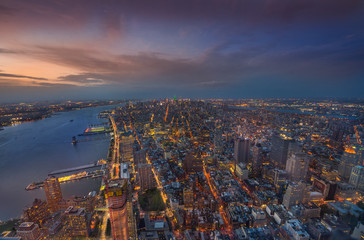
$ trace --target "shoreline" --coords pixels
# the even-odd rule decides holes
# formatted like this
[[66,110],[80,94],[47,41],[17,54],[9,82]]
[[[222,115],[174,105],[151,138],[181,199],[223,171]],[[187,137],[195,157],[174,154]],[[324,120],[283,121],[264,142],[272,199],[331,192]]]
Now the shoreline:
[[31,120],[26,120],[13,123],[7,124],[9,122],[0,122],[0,131],[4,130],[9,127],[13,127],[24,123],[34,122],[46,119],[52,117],[53,115],[57,115],[62,113],[75,111],[89,108],[98,107],[108,106],[119,105],[124,103],[124,101],[120,101],[119,103],[105,104],[91,106],[77,107],[70,109],[66,109],[59,111],[45,111],[43,116],[42,114],[41,117],[37,117]]
[[[120,105],[119,103],[117,104],[111,104],[99,106],[92,106],[79,109],[76,110],[78,110],[95,108],[98,110],[94,111],[97,113],[95,117],[99,118],[99,114],[106,110],[104,109],[112,109]],[[102,144],[107,144],[105,147],[107,148],[98,154],[97,160],[104,159],[108,154],[110,147],[111,141],[111,137],[113,136],[109,135],[107,139],[105,138],[106,141],[109,141]],[[9,216],[9,218],[5,218],[7,217],[1,219],[2,223],[4,223],[12,220],[13,219],[21,219],[22,214],[15,214],[15,217],[13,214],[13,217]],[[53,115],[57,115],[70,112],[76,112],[74,108],[74,110],[54,113],[56,114]],[[98,183],[95,189],[99,190],[101,186],[102,182],[101,180],[99,185]],[[87,180],[88,178],[83,178],[85,179],[80,179],[74,182],[83,182],[83,180]],[[25,205],[24,205],[17,209],[22,209],[27,206]],[[37,121],[29,121],[28,123],[39,122]],[[80,191],[79,195],[84,195],[84,193]],[[68,183],[72,183],[74,181],[72,181]],[[93,179],[94,178],[89,178],[89,179]],[[96,179],[100,179],[99,177]],[[21,188],[24,189],[24,187]],[[43,120],[45,119],[40,119]]]

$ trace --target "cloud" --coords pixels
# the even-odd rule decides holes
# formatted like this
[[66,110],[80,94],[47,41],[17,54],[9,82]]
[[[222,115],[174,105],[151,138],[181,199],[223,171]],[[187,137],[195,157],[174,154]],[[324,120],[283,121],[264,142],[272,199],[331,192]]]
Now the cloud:
[[28,79],[41,80],[48,80],[45,78],[35,77],[23,75],[12,74],[0,72],[0,77],[9,78],[24,78]]
[[164,86],[182,87],[186,88],[191,87],[221,87],[241,84],[257,77],[278,76],[294,78],[298,76],[310,79],[319,79],[334,82],[363,73],[360,66],[364,64],[364,44],[360,39],[346,38],[339,41],[321,45],[311,45],[287,47],[283,49],[274,48],[270,42],[264,45],[246,45],[237,41],[228,41],[206,50],[196,58],[174,58],[164,54],[156,53],[141,52],[134,55],[122,54],[113,54],[94,49],[76,48],[68,48],[56,46],[36,46],[26,51],[28,55],[42,61],[73,68],[77,70],[79,74],[62,75],[54,80],[58,82],[83,86],[116,85],[128,87],[149,86],[159,87]]
[[19,50],[10,49],[4,48],[0,48],[0,54],[18,54],[23,53],[24,55],[24,52]]
[[1,38],[0,58],[2,66],[10,66],[9,69],[31,69],[32,64],[45,63],[49,66],[56,65],[54,73],[46,78],[29,76],[34,73],[8,74],[0,77],[10,85],[9,79],[27,84],[49,87],[68,85],[79,87],[101,88],[146,89],[172,89],[194,91],[205,89],[213,91],[230,88],[239,89],[243,86],[255,86],[259,90],[252,82],[264,79],[265,83],[275,79],[293,82],[284,86],[291,86],[305,82],[311,87],[315,81],[334,86],[346,79],[353,82],[360,76],[364,75],[362,68],[364,64],[364,38],[362,29],[363,15],[363,2],[359,0],[338,1],[334,0],[201,0],[169,1],[165,0],[117,1],[102,2],[94,0],[62,1],[52,0],[46,1],[4,0],[0,9],[0,31],[7,34]]
[[163,22],[165,24],[183,23],[189,26],[193,23],[204,23],[208,25],[226,23],[232,24],[239,27],[260,25],[289,24],[296,22],[312,23],[318,21],[328,21],[338,19],[362,12],[364,3],[360,0],[319,0],[249,0],[245,1],[237,0],[198,0],[170,1],[166,0],[112,1],[105,3],[99,0],[57,1],[49,1],[35,0],[30,2],[25,0],[4,0],[0,10],[0,14],[7,15],[17,29],[45,27],[51,27],[70,29],[83,29],[91,22],[94,26],[98,23],[106,38],[112,38],[119,37],[128,27],[124,23],[132,23],[139,20],[148,22],[153,21]]
[[12,15],[15,11],[15,10],[9,7],[2,5],[0,5],[0,17],[3,16],[7,16]]

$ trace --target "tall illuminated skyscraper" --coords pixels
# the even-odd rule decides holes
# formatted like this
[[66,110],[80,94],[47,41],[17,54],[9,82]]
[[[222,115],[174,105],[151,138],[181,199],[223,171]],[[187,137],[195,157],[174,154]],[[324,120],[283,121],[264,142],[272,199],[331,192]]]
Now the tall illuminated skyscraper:
[[107,188],[105,192],[105,197],[107,200],[110,215],[110,219],[112,232],[113,240],[127,240],[129,237],[128,210],[127,212],[127,196],[128,180],[124,179],[120,179],[116,180],[109,181]]
[[48,177],[44,182],[44,187],[48,204],[49,208],[52,213],[58,211],[59,209],[59,203],[62,199],[62,194],[60,184],[58,180],[58,178],[51,176],[53,177]]

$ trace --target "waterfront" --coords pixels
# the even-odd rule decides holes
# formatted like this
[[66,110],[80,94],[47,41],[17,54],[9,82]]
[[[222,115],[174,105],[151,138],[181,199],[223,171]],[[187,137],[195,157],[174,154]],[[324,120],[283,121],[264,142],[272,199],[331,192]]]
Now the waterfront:
[[[106,121],[97,117],[99,112],[104,110],[113,108],[115,106],[102,106],[100,107],[87,108],[75,111],[59,113],[43,120],[25,123],[16,126],[6,127],[0,133],[0,190],[1,194],[0,203],[0,220],[6,220],[10,218],[18,217],[22,215],[22,211],[25,206],[31,204],[34,198],[38,198],[45,199],[44,189],[29,191],[23,190],[29,183],[43,181],[50,172],[59,169],[74,167],[94,162],[102,158],[106,158],[109,143],[109,139],[105,139],[94,141],[81,142],[75,146],[71,144],[72,137],[83,132],[89,124],[95,124]],[[75,182],[62,184],[62,190],[65,198],[77,194],[86,194],[90,191],[98,189],[101,179],[88,179]]]

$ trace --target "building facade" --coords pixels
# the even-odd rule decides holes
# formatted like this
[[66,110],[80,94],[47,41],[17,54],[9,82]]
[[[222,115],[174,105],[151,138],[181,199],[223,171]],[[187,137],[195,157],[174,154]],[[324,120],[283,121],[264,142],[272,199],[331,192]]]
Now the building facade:
[[350,176],[349,183],[351,184],[357,189],[361,191],[364,191],[364,167],[362,166],[357,166],[359,165],[352,167],[352,171]]
[[279,135],[275,133],[272,137],[272,146],[270,158],[271,160],[271,164],[276,168],[281,169],[285,169],[287,160],[289,147],[291,141],[292,140],[283,138]]
[[144,192],[149,189],[155,188],[157,185],[156,180],[153,173],[151,164],[140,164],[137,166],[137,170],[139,175],[139,183],[141,191]]
[[32,222],[24,222],[18,226],[17,235],[23,240],[38,240],[40,237],[40,233],[39,226],[36,224]]
[[59,204],[62,200],[62,194],[60,184],[58,178],[54,177],[48,177],[44,182],[44,187],[46,195],[48,206],[50,210],[52,213],[58,211],[59,209]]
[[304,180],[306,177],[309,165],[309,156],[303,153],[293,153],[288,157],[286,165],[286,172],[288,173],[291,180],[296,181]]
[[128,222],[127,199],[127,193],[128,181],[124,179],[120,180],[115,180],[108,182],[108,184],[105,193],[105,197],[107,200],[110,215],[110,219],[113,239],[116,240],[125,240],[129,238],[129,226]]
[[236,166],[237,164],[242,163],[249,164],[250,156],[250,140],[248,139],[237,138],[234,143],[234,158]]

